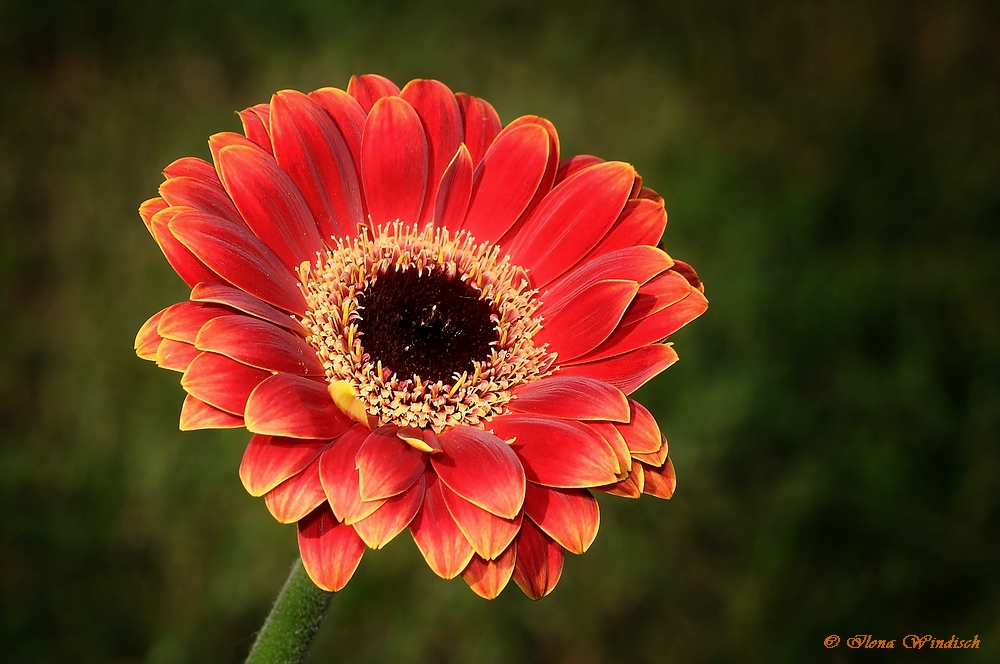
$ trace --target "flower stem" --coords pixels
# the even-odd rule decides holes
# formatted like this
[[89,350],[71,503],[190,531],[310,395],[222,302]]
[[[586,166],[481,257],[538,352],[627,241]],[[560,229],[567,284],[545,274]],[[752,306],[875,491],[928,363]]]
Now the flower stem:
[[289,575],[259,633],[246,660],[246,664],[296,664],[304,662],[314,637],[320,626],[334,594],[318,588],[306,574],[300,557],[293,565]]

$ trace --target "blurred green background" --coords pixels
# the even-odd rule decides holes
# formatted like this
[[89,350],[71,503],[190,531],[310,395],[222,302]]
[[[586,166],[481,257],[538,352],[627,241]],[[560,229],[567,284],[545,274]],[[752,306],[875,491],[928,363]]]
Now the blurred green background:
[[278,88],[345,87],[351,73],[381,72],[398,83],[425,76],[492,101],[504,122],[529,112],[554,120],[566,155],[588,153],[631,162],[668,201],[667,249],[700,270],[711,304],[707,314],[674,337],[682,360],[641,392],[670,439],[680,481],[673,501],[602,498],[602,533],[586,556],[568,558],[562,582],[550,597],[533,604],[512,584],[494,603],[479,599],[461,582],[434,578],[407,535],[364,559],[353,581],[336,597],[313,653],[313,662],[847,662],[860,653],[821,646],[827,634],[980,636],[979,652],[896,652],[890,661],[1000,661],[1000,15],[995,3],[945,2],[502,2],[339,5],[318,0],[151,2],[2,0],[0,8],[0,655],[4,662],[240,662],[296,554],[294,527],[278,525],[241,486],[236,472],[247,434],[236,432],[179,433],[179,377],[134,358],[132,336],[149,314],[187,295],[135,214],[139,202],[155,194],[161,167],[184,154],[208,157],[207,135],[240,127],[233,111],[265,100]]

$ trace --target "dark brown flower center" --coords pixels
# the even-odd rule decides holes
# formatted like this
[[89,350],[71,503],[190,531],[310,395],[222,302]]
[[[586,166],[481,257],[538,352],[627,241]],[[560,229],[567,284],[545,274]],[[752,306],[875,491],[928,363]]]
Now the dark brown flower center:
[[358,322],[361,344],[373,363],[379,361],[403,380],[417,375],[425,382],[450,381],[453,375],[474,371],[473,361],[485,361],[490,355],[491,347],[499,338],[490,305],[480,298],[478,291],[456,276],[452,277],[440,270],[422,271],[408,269],[386,271],[357,295],[361,318]]

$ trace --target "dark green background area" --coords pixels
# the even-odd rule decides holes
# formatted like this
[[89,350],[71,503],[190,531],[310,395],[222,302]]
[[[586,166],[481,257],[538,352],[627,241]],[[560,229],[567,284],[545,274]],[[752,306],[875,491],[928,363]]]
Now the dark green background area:
[[908,633],[981,638],[980,652],[894,652],[886,661],[1000,662],[1000,9],[963,2],[592,2],[368,3],[364,9],[309,0],[270,3],[4,0],[0,5],[0,655],[4,662],[240,662],[296,554],[294,527],[278,525],[236,477],[246,432],[178,432],[179,376],[134,358],[132,337],[149,314],[187,295],[135,213],[140,201],[155,195],[161,167],[183,155],[208,156],[207,135],[240,127],[234,112],[284,88],[345,87],[351,73],[379,72],[398,82],[425,76],[492,101],[505,122],[530,112],[555,121],[565,154],[589,153],[633,163],[668,203],[667,250],[696,266],[708,286],[709,312],[673,338],[682,360],[641,391],[670,440],[679,485],[674,500],[601,498],[602,532],[587,555],[567,559],[563,580],[551,596],[533,604],[512,584],[496,602],[481,601],[461,582],[436,579],[406,535],[364,558],[354,579],[335,599],[312,656],[313,662],[848,662],[857,652],[821,646],[829,633],[900,639]]

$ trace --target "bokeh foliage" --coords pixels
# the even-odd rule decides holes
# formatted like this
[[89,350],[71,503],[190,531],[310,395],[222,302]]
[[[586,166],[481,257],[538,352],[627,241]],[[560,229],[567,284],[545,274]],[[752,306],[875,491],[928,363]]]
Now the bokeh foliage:
[[632,162],[668,202],[667,249],[700,269],[712,305],[707,314],[674,337],[682,360],[642,391],[671,441],[680,481],[673,501],[602,499],[602,533],[586,556],[570,559],[554,595],[532,604],[512,585],[496,602],[479,600],[459,581],[438,581],[406,536],[364,559],[355,579],[335,599],[312,662],[772,662],[851,661],[845,647],[826,652],[821,640],[830,633],[898,639],[909,633],[981,638],[982,651],[946,654],[949,661],[1000,661],[1000,74],[1000,13],[991,2],[528,2],[335,4],[310,0],[279,2],[6,0],[0,4],[0,558],[0,654],[9,662],[240,662],[295,556],[294,529],[274,523],[259,500],[246,495],[235,475],[246,433],[176,431],[181,394],[176,377],[134,358],[131,338],[148,314],[187,295],[134,213],[139,202],[155,194],[160,168],[181,155],[208,156],[206,136],[240,126],[232,111],[265,100],[277,88],[345,87],[350,73],[379,72],[399,82],[426,76],[493,101],[505,122],[527,112],[547,116],[559,127],[564,154],[587,153]]

